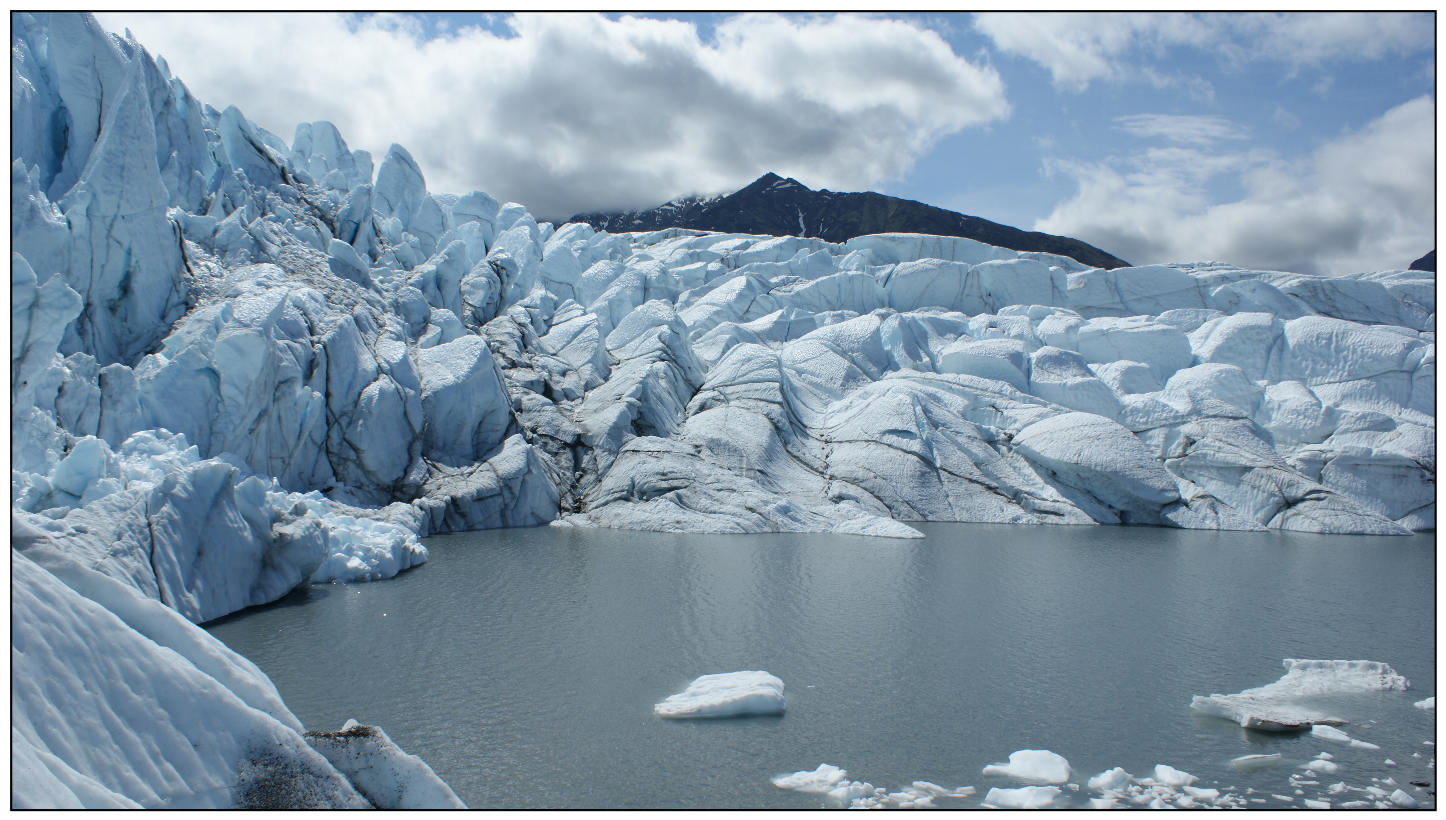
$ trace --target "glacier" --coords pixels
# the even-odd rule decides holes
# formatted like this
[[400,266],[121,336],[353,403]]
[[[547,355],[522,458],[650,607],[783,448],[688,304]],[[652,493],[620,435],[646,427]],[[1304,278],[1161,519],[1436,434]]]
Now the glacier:
[[[482,192],[432,193],[408,150],[393,144],[377,162],[324,121],[299,124],[289,144],[231,108],[201,104],[159,57],[77,13],[12,14],[12,585],[14,618],[40,630],[11,636],[51,647],[30,659],[56,676],[83,650],[124,665],[157,652],[181,652],[189,696],[231,705],[196,711],[272,739],[316,806],[366,800],[333,765],[307,751],[284,707],[254,693],[265,675],[204,642],[195,624],[277,599],[300,584],[381,580],[427,559],[420,537],[452,531],[542,525],[720,533],[815,532],[919,538],[908,522],[940,521],[1398,534],[1434,529],[1435,274],[1402,269],[1328,278],[1203,262],[1097,270],[1068,257],[1008,250],[957,237],[883,233],[842,242],[682,230],[610,234],[581,223],[554,225]],[[123,686],[138,698],[181,661],[169,656],[149,678],[111,680],[96,666],[71,670],[92,714],[114,714],[112,752],[22,728],[67,724],[40,695],[15,701],[11,752],[28,767],[13,800],[75,800],[87,805],[221,805],[245,791],[217,784],[251,770],[242,750],[217,751],[184,783],[107,778],[126,748],[168,748],[133,711],[110,711]],[[143,600],[175,613],[162,643],[128,614]],[[206,647],[198,664],[173,643]]]

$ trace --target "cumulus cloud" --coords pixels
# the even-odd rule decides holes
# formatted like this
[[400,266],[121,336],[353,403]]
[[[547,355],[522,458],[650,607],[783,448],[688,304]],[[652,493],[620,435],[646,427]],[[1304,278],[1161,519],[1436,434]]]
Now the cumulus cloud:
[[902,174],[942,136],[1008,116],[1004,87],[995,69],[956,56],[939,34],[902,21],[844,15],[790,18],[767,14],[737,15],[718,24],[709,43],[688,22],[581,14],[517,15],[508,19],[512,37],[469,26],[427,40],[414,18],[400,16],[110,13],[97,15],[111,31],[129,27],[141,44],[162,55],[198,98],[219,108],[235,103],[251,120],[289,140],[297,122],[324,119],[334,122],[351,145],[380,154],[393,141],[409,148],[435,191],[485,190],[502,199],[520,201],[544,218],[564,218],[578,212],[649,207],[681,194],[735,190],[768,170],[795,177],[815,187],[856,190]]
[[1030,59],[1048,69],[1057,88],[1081,93],[1095,80],[1143,80],[1159,85],[1157,72],[1144,61],[1163,56],[1169,48],[1183,46],[1206,50],[1233,64],[1258,60],[1282,62],[1294,69],[1331,60],[1372,59],[1434,48],[1434,23],[1429,13],[1239,13],[1217,14],[1156,13],[1027,13],[1003,12],[976,14],[975,28],[990,38],[998,49]]
[[[1432,97],[1423,96],[1393,108],[1361,129],[1329,141],[1304,158],[1284,158],[1268,150],[1226,151],[1212,144],[1155,146],[1140,153],[1096,162],[1050,161],[1046,169],[1073,176],[1079,191],[1033,227],[1037,230],[1076,237],[1136,263],[1219,260],[1250,268],[1336,275],[1368,270],[1402,268],[1434,246],[1435,204],[1435,109]],[[1210,202],[1209,184],[1220,178],[1237,181],[1244,195],[1231,202]]]

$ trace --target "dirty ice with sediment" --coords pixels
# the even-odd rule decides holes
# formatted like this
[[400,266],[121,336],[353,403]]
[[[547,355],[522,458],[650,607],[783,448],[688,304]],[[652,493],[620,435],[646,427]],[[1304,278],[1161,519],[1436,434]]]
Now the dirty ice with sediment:
[[[395,144],[376,162],[326,122],[301,123],[288,143],[236,110],[205,105],[134,39],[108,34],[88,15],[35,13],[12,16],[12,521],[14,805],[266,806],[283,780],[313,806],[375,804],[326,752],[343,741],[306,736],[262,672],[193,625],[278,598],[302,583],[382,580],[428,558],[419,537],[451,531],[546,524],[682,532],[826,532],[916,538],[910,520],[1395,534],[1434,529],[1434,274],[1396,269],[1329,278],[1203,262],[1096,270],[1067,257],[1002,249],[961,238],[903,234],[863,236],[844,242],[680,230],[608,234],[582,224],[552,225],[480,191],[433,194],[408,150]],[[403,754],[380,732],[353,736],[383,763]],[[237,742],[201,753],[187,738],[222,731]],[[136,747],[154,750],[150,766],[121,765]],[[75,695],[62,714],[57,686]]]

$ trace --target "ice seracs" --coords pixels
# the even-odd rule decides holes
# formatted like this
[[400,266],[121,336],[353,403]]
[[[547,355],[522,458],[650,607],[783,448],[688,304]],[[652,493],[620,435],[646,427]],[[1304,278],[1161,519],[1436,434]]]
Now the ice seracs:
[[754,714],[782,714],[785,709],[784,684],[779,678],[762,671],[743,671],[699,676],[683,692],[670,696],[654,706],[655,713],[665,718],[691,718],[732,716]]

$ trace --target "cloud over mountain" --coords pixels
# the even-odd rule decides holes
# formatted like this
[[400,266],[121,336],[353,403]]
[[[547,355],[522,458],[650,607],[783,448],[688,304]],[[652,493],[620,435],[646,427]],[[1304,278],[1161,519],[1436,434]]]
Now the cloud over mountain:
[[509,17],[510,38],[471,26],[427,40],[415,19],[403,16],[217,14],[200,26],[195,15],[100,14],[113,31],[128,27],[205,101],[239,106],[249,117],[288,140],[296,122],[329,118],[356,144],[379,156],[392,141],[409,146],[435,190],[483,189],[502,199],[519,200],[541,216],[557,218],[584,211],[648,207],[683,193],[735,190],[770,169],[816,186],[858,190],[902,173],[941,136],[1008,116],[1009,108],[998,72],[957,55],[939,34],[907,22],[845,15],[794,18],[752,13],[725,19],[706,42],[691,22],[582,14]]

